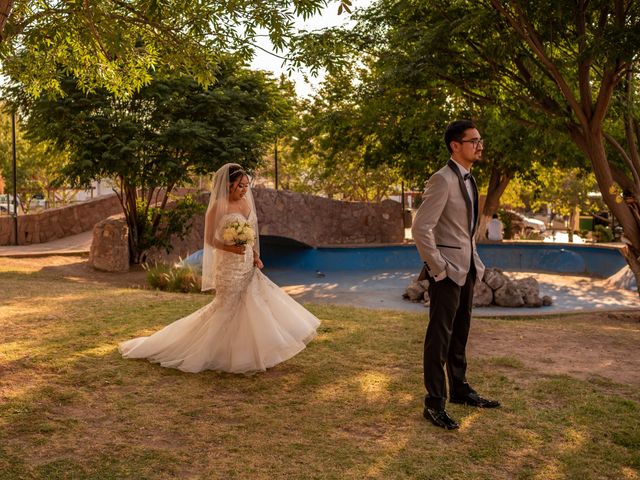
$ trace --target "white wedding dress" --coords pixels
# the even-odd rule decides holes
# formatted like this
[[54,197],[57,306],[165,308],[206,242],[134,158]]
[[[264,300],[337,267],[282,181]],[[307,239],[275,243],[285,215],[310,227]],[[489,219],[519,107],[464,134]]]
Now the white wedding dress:
[[[205,370],[212,370],[236,373],[247,373],[265,370],[292,357],[301,351],[314,336],[320,323],[318,319],[284,292],[253,265],[252,249],[247,247],[244,256],[220,250],[215,254],[220,256],[216,270],[216,295],[212,302],[193,313],[172,323],[151,336],[132,339],[119,344],[119,350],[125,358],[143,358],[166,367],[176,368],[186,372],[199,372]],[[237,216],[239,220],[246,220],[241,213],[226,214],[223,224]]]

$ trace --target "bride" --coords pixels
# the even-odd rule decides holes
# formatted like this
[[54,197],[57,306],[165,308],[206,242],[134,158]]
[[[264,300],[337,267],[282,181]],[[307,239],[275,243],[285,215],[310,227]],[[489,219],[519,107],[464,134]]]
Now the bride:
[[[202,291],[215,289],[215,297],[212,302],[189,315],[172,323],[149,337],[139,337],[119,344],[119,350],[125,358],[145,358],[164,367],[176,368],[186,372],[210,370],[238,373],[262,371],[288,359],[300,352],[315,335],[319,320],[290,297],[259,271],[263,266],[259,256],[257,216],[247,174],[238,164],[226,164],[216,172],[209,204],[206,214],[202,282]],[[247,233],[253,230],[255,239],[243,237],[241,241],[231,239],[231,224],[244,226]]]

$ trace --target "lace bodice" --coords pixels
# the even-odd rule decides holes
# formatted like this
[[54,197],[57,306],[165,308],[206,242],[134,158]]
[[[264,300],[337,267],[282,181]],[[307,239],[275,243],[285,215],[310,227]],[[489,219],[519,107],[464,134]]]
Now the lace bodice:
[[[216,274],[216,299],[228,305],[236,303],[239,299],[239,295],[245,290],[255,271],[253,263],[253,252],[251,246],[247,245],[244,255],[241,255],[219,249],[216,252],[217,257]],[[222,241],[222,232],[225,226],[232,221],[250,221],[240,213],[229,213],[224,216],[221,221],[217,233],[218,240]]]

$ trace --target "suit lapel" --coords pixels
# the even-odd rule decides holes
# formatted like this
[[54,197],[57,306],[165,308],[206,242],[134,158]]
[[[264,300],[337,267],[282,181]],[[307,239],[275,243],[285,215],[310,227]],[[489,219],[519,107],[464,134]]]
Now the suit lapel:
[[[458,179],[459,186],[467,207],[467,215],[468,221],[467,223],[471,228],[471,234],[472,236],[475,229],[475,225],[471,226],[472,218],[472,204],[465,184],[462,176],[459,169],[452,160],[448,160],[447,164],[454,172]],[[477,189],[475,189],[475,183],[474,185],[475,196],[477,197]],[[477,204],[477,198],[475,203]]]

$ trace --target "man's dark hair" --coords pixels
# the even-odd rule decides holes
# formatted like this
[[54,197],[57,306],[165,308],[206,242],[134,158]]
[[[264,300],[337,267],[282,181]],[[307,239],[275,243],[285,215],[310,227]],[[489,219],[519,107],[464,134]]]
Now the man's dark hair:
[[447,149],[452,154],[452,150],[450,144],[453,141],[461,141],[464,137],[464,133],[466,130],[476,128],[476,125],[472,122],[468,120],[458,120],[449,124],[446,128],[444,138]]
[[492,218],[496,219],[498,218],[498,214],[496,213],[495,212],[492,216]]

